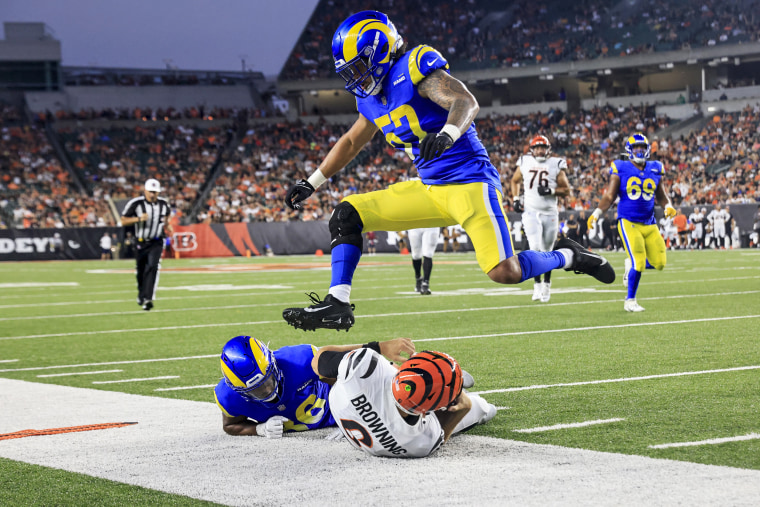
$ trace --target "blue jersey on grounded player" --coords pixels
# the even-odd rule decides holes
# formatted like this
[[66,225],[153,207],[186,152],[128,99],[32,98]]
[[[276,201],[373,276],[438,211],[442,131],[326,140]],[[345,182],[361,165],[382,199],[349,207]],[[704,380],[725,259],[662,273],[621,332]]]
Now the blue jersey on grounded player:
[[609,170],[610,175],[617,174],[620,178],[620,188],[618,194],[620,198],[618,205],[618,217],[629,221],[648,225],[657,224],[654,213],[656,188],[664,174],[664,165],[658,161],[647,161],[643,169],[636,166],[633,162],[624,160],[614,160]]
[[[449,70],[448,62],[431,46],[421,45],[404,54],[391,68],[384,80],[381,94],[357,99],[357,106],[360,113],[381,129],[388,143],[414,158],[419,154],[419,142],[429,133],[438,133],[446,123],[448,111],[418,93],[417,84],[437,69]],[[487,182],[500,191],[502,187],[497,170],[491,163],[485,148],[478,136],[473,123],[458,140],[440,156],[431,160],[418,159],[414,162],[422,181],[427,185]]]
[[291,421],[284,423],[284,431],[302,431],[332,426],[336,424],[329,410],[328,397],[330,385],[322,381],[313,371],[311,363],[316,351],[314,346],[306,344],[304,345],[288,346],[273,351],[276,363],[282,374],[282,393],[279,400],[266,403],[255,401],[233,391],[223,379],[217,384],[214,392],[217,404],[228,417],[245,416],[258,422],[264,422],[274,415],[284,416]]

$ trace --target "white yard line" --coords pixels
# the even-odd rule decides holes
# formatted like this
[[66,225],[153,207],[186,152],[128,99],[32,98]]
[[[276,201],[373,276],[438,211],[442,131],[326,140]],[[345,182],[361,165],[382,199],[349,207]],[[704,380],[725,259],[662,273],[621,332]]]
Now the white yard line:
[[[486,278],[479,281],[468,282],[467,288],[485,286],[484,290],[490,290],[488,296],[494,296],[500,289],[505,291],[498,296],[521,296],[528,292],[532,293],[532,289],[520,289],[516,286],[508,286],[495,284]],[[735,280],[760,279],[760,276],[737,277],[695,280],[647,281],[647,286],[655,285],[690,284],[695,283],[718,282],[723,283]],[[44,306],[63,306],[93,304],[134,303],[134,298],[128,299],[50,302],[46,302]],[[229,292],[229,290],[207,291],[199,295],[175,296],[171,297],[163,296],[160,286],[158,292],[160,301],[179,300],[209,298],[209,293],[218,292]],[[258,292],[235,294],[235,297],[251,297],[290,294],[302,294],[306,291],[293,289],[286,291]],[[586,287],[574,287],[580,292],[619,292],[623,294],[625,289],[621,287],[595,290],[591,285]],[[39,307],[39,302],[27,303],[0,305],[0,309]],[[404,297],[392,296],[391,297],[354,299],[353,302],[401,299]],[[111,294],[135,293],[134,289],[128,290],[91,293],[87,296]],[[462,296],[458,293],[449,291],[447,292],[434,292],[432,296],[441,297],[451,297]],[[434,284],[436,288],[456,285],[462,286],[462,282],[442,282]],[[355,291],[368,287],[372,280],[360,279],[358,288],[354,287]],[[414,284],[408,283],[385,287],[389,289],[409,288]],[[644,298],[640,301],[662,299],[678,296]],[[39,294],[33,295],[19,295],[12,298],[29,297],[40,298]],[[45,294],[45,298],[64,296],[59,294]],[[461,275],[453,275],[446,278],[458,277]],[[0,300],[11,297],[0,296]],[[472,275],[466,275],[470,280]],[[503,289],[512,289],[507,291]],[[271,303],[275,305],[279,303]]]
[[93,381],[92,384],[112,384],[119,383],[136,382],[156,380],[173,379],[180,378],[180,376],[159,376],[161,377],[140,378],[124,379],[120,380],[102,381]]
[[120,369],[116,369],[114,370],[88,371],[82,372],[71,372],[52,374],[43,374],[37,375],[38,378],[42,378],[59,377],[66,376],[89,375],[109,373],[124,372]]
[[[48,320],[46,319],[68,318],[99,317],[105,316],[142,314],[143,310],[136,306],[135,310],[118,312],[108,312],[77,314],[67,314],[32,316],[0,317],[0,321]],[[194,307],[170,309],[154,309],[153,314],[160,313],[211,311],[226,309],[253,308],[276,306],[285,307],[302,304],[298,303],[278,302],[274,303],[256,303],[241,305],[234,305],[203,307]],[[719,297],[755,294],[760,293],[759,291],[741,291],[705,294],[686,294],[645,298],[640,298],[639,301],[647,301],[704,297]],[[535,304],[516,305],[449,310],[451,309],[412,313],[412,314],[431,313],[447,313],[453,311],[484,311],[527,308],[536,308]],[[545,304],[541,307],[553,307],[586,304],[619,304],[619,299],[608,299],[604,300],[590,301],[579,301]],[[405,299],[418,299],[418,294],[410,292],[411,296],[396,296],[380,298],[359,298],[351,301],[360,302]],[[513,294],[503,294],[506,295],[525,295],[531,293],[533,289],[515,290]],[[360,316],[358,317],[368,317],[410,315],[410,313],[391,314]],[[458,296],[462,294],[441,294],[442,297],[451,296]],[[565,293],[572,292],[572,289],[559,290]],[[585,291],[579,290],[579,292],[588,293]]]
[[593,420],[576,423],[558,424],[550,426],[546,426],[524,429],[511,430],[519,433],[530,433],[550,431],[556,430],[577,428],[595,425],[612,423],[617,422],[624,421],[624,418],[610,418],[612,419],[597,420]]
[[[746,315],[744,316],[736,316],[672,321],[658,322],[649,322],[619,325],[599,326],[554,330],[527,331],[521,332],[466,336],[419,339],[414,341],[434,341],[529,334],[553,333],[563,331],[570,331],[604,329],[655,325],[664,324],[676,324],[749,318],[758,318],[760,315]],[[124,329],[44,334],[0,337],[0,340],[8,340],[106,334],[199,328],[220,326],[243,325],[258,325],[280,323],[280,319],[273,321],[254,321],[239,323],[220,323],[179,326],[172,326],[132,329]],[[439,314],[449,314],[453,312],[502,311],[508,309],[535,308],[535,305],[514,305],[510,306],[504,306],[458,309],[454,310],[450,309],[433,311],[403,312],[357,316],[358,319]],[[571,302],[542,305],[545,307],[554,306],[590,304],[619,303],[618,301],[577,301]],[[660,298],[646,298],[641,301],[657,299],[667,299],[687,297],[713,297],[717,294],[681,296],[671,296]],[[733,293],[725,293],[722,295],[735,294],[752,294],[760,291],[748,291]],[[109,313],[103,315],[114,315]]]
[[165,358],[130,360],[94,363],[87,363],[68,365],[59,365],[39,367],[32,367],[12,369],[6,369],[0,370],[0,373],[27,371],[35,371],[55,369],[76,368],[85,367],[104,366],[128,364],[137,364],[157,362],[165,362],[200,359],[218,358],[220,354],[216,354],[178,357]]
[[749,366],[699,371],[658,374],[645,376],[610,379],[564,383],[526,386],[482,391],[475,391],[472,393],[480,395],[495,393],[515,392],[528,390],[543,389],[559,387],[568,387],[612,383],[625,382],[656,379],[673,377],[708,374],[753,370],[760,369],[760,365]]
[[656,449],[660,449],[682,447],[708,445],[712,445],[733,442],[760,439],[760,434],[755,433],[751,433],[746,435],[731,437],[719,438],[690,442],[682,442],[653,445],[648,446],[649,448]]
[[5,360],[0,360],[0,363],[8,363],[17,362],[20,360],[16,359],[3,359]]
[[173,391],[184,390],[201,389],[214,388],[218,384],[212,384],[208,385],[187,386],[167,388],[159,388],[153,390],[155,391]]

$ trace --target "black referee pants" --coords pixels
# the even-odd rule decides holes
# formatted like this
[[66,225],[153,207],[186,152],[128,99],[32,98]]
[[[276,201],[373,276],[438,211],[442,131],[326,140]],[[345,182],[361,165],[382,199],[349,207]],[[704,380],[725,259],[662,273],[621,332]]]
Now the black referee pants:
[[136,247],[136,275],[138,287],[138,297],[144,302],[153,301],[158,282],[158,274],[164,245],[162,240],[154,240],[145,242],[137,242]]

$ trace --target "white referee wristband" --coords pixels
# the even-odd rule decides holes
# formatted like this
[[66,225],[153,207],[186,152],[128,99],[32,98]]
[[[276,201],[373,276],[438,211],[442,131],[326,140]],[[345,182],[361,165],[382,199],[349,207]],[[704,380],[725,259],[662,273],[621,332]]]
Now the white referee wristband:
[[461,135],[460,129],[456,126],[452,124],[445,124],[443,128],[441,129],[440,133],[445,133],[450,136],[455,143]]
[[600,208],[596,208],[592,214],[593,217],[598,220],[601,216],[603,213],[601,209]]
[[311,174],[307,180],[315,189],[317,188],[327,181],[321,170],[317,169]]

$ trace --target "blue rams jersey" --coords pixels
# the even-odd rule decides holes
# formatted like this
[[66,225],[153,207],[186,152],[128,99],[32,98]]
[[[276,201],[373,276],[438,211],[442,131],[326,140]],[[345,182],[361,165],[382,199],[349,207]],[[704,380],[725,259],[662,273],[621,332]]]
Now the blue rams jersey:
[[[380,129],[391,146],[406,153],[413,159],[419,155],[419,142],[429,133],[438,133],[446,123],[448,111],[418,93],[417,86],[424,78],[439,69],[449,72],[449,64],[438,52],[429,46],[421,45],[406,53],[392,66],[384,81],[381,94],[357,99],[357,108],[362,115],[374,123]],[[431,160],[417,159],[415,163],[421,179],[426,185],[486,182],[501,191],[499,176],[477,134],[474,124],[471,124],[458,140],[440,156]]]
[[283,385],[281,398],[277,401],[267,403],[255,401],[235,392],[221,379],[214,391],[216,402],[225,415],[232,417],[245,416],[258,422],[264,422],[274,415],[284,416],[291,421],[284,423],[285,431],[302,431],[336,425],[330,413],[328,399],[330,385],[322,381],[313,371],[311,363],[316,351],[314,346],[307,344],[283,347],[273,352],[276,363],[282,374]]
[[618,212],[619,218],[646,225],[656,224],[654,212],[655,200],[655,191],[664,173],[664,165],[658,161],[647,161],[643,170],[630,161],[622,160],[613,161],[609,170],[610,175],[617,174],[620,178]]

